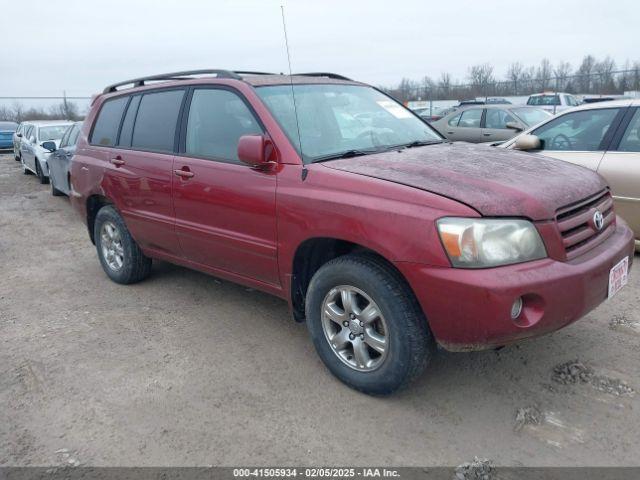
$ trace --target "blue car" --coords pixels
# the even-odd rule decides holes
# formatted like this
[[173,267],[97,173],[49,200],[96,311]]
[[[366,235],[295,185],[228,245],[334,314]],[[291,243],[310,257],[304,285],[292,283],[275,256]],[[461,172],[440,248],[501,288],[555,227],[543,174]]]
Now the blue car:
[[12,122],[2,121],[0,124],[0,149],[9,149],[13,148],[13,135],[18,127],[18,123]]

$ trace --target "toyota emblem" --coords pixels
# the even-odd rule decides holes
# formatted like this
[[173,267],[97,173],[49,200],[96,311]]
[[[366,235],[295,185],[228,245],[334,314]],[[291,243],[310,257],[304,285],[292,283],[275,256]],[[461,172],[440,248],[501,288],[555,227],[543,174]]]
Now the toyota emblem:
[[604,217],[602,213],[598,210],[597,209],[593,216],[593,222],[595,227],[598,231],[602,230],[602,229],[604,225]]

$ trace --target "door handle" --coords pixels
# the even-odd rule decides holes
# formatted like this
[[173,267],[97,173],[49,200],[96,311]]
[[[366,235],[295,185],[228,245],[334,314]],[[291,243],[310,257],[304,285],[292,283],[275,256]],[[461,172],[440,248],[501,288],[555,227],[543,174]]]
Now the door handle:
[[456,132],[450,131],[448,131],[447,134],[453,134]]
[[483,135],[486,137],[488,137],[492,135],[491,133],[484,133]]
[[189,170],[179,169],[175,169],[174,172],[175,175],[185,179],[194,177],[194,173]]
[[110,162],[117,167],[121,166],[125,164],[125,162],[119,155],[114,158],[111,159]]

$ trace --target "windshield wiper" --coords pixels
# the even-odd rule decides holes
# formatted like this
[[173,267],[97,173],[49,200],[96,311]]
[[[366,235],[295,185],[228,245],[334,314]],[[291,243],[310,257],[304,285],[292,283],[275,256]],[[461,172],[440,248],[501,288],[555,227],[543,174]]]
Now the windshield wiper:
[[447,143],[447,141],[445,140],[435,140],[421,141],[417,140],[419,141],[415,141],[405,144],[397,145],[396,148],[411,148],[416,147],[436,144]]
[[315,158],[309,163],[316,163],[330,160],[350,158],[360,156],[381,152],[377,149],[373,150],[365,150],[351,149],[345,151],[327,155]]

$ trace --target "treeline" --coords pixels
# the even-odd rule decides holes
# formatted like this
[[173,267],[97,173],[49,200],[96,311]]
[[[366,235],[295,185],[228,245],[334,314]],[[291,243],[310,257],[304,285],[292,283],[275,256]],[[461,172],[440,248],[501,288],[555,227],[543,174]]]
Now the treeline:
[[627,61],[619,66],[609,55],[600,61],[591,55],[586,55],[575,69],[569,62],[560,62],[554,66],[548,59],[543,59],[538,66],[526,66],[519,62],[511,63],[506,72],[501,76],[496,74],[492,65],[488,63],[470,66],[465,80],[453,79],[449,73],[444,72],[435,80],[427,75],[418,81],[404,77],[396,87],[380,87],[400,101],[462,99],[486,96],[510,96],[527,95],[547,90],[561,91],[580,94],[621,94],[626,91],[640,90],[640,61],[631,62]]
[[19,122],[30,120],[50,120],[57,119],[78,121],[83,118],[76,104],[65,99],[61,103],[54,105],[47,109],[43,108],[31,108],[25,109],[23,105],[17,102],[10,107],[4,106],[0,106],[0,120]]

